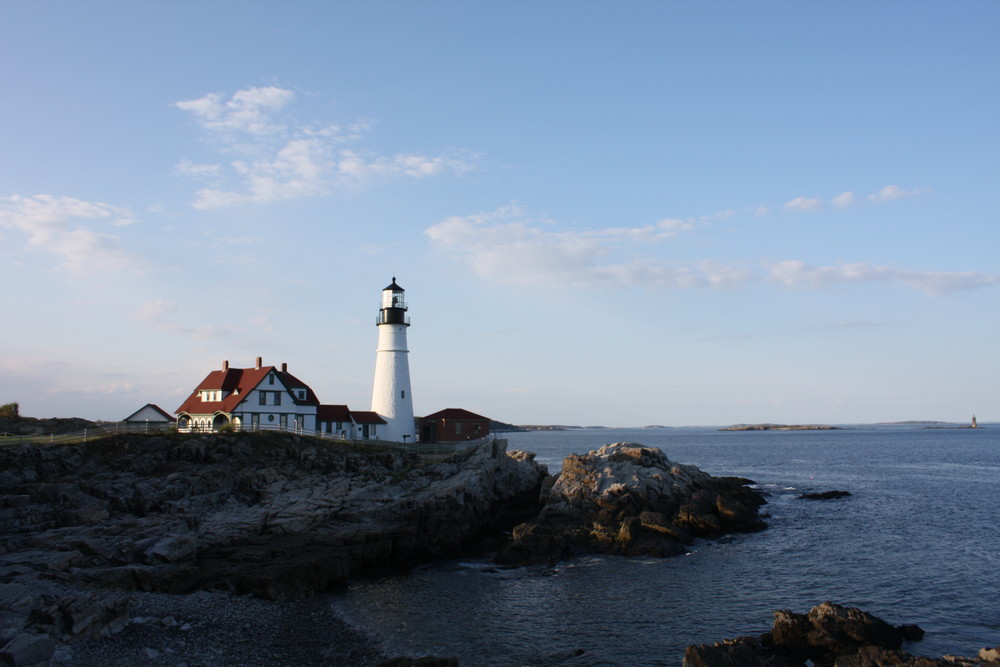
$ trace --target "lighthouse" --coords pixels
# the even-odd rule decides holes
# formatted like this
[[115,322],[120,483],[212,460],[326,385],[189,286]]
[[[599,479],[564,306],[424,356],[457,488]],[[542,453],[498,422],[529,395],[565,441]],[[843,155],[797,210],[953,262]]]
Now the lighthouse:
[[387,423],[380,431],[380,438],[396,442],[415,442],[415,424],[410,386],[406,332],[409,326],[403,288],[398,285],[394,276],[391,284],[383,289],[380,308],[376,324],[378,328],[378,341],[371,410],[383,418]]

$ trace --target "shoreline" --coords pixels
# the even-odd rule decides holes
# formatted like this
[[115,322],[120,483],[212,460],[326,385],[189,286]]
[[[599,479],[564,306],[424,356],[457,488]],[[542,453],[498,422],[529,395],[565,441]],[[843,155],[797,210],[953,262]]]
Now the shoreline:
[[53,657],[52,664],[70,664],[80,667],[127,667],[170,664],[205,665],[240,665],[248,667],[267,667],[277,664],[295,664],[303,667],[337,664],[366,666],[377,665],[390,659],[381,646],[377,637],[348,623],[332,607],[332,594],[323,594],[297,600],[275,601],[214,591],[201,591],[187,595],[141,592],[130,593],[130,623],[120,631],[105,637],[61,646]]

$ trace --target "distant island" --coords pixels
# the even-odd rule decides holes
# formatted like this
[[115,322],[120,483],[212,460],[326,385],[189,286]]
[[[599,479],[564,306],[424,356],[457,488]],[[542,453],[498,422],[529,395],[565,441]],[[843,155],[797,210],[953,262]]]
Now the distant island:
[[792,425],[763,423],[764,424],[743,424],[735,425],[718,429],[720,431],[756,431],[779,430],[842,430],[842,427],[810,424],[808,425]]
[[554,425],[520,425],[515,428],[521,431],[556,431],[579,430],[604,430],[610,428],[603,426],[584,426],[562,425],[556,424]]

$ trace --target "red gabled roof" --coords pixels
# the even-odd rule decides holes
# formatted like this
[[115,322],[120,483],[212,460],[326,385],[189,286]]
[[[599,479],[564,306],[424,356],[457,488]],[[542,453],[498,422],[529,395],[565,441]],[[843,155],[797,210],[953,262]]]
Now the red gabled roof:
[[352,422],[352,414],[347,405],[319,405],[317,409],[317,421],[324,422]]
[[[178,409],[176,413],[203,414],[219,412],[231,413],[241,401],[267,377],[272,371],[287,389],[306,389],[306,399],[300,399],[288,392],[294,404],[305,405],[319,405],[318,399],[310,387],[294,376],[273,366],[265,366],[258,368],[217,370],[210,372]],[[221,390],[227,395],[220,401],[202,401],[198,393],[204,390]]]
[[383,424],[388,423],[383,419],[377,413],[369,411],[352,411],[351,414],[355,423],[360,424]]
[[427,419],[436,420],[440,419],[463,420],[480,420],[489,421],[489,418],[482,416],[460,408],[448,408],[423,417],[423,419]]

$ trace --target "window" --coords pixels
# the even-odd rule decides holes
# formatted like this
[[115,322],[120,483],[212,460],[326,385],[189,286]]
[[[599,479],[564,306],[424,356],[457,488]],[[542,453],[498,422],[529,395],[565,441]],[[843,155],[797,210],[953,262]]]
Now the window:
[[460,423],[456,423],[455,426],[455,434],[461,434],[462,432],[462,424]]
[[259,391],[259,405],[266,405],[267,403],[266,399],[267,395],[267,392],[263,391]]
[[270,385],[273,385],[275,381],[275,377],[274,374],[269,374],[268,379]]
[[281,392],[273,392],[274,396],[274,405],[277,405],[275,406],[281,405]]
[[405,399],[405,390],[401,390],[401,398]]

